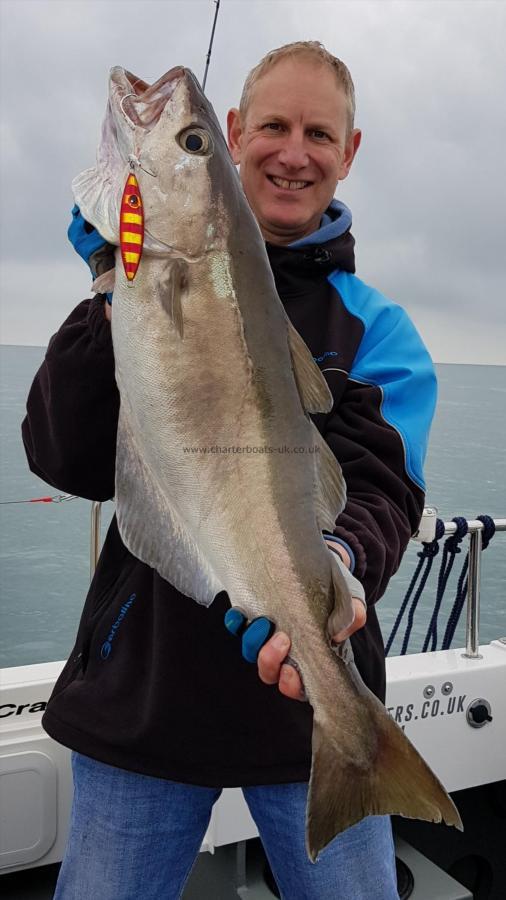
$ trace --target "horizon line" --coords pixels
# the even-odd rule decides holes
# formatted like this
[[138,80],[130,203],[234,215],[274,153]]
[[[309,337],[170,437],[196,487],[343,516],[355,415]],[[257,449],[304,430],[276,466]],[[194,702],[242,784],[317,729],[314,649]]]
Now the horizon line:
[[[434,365],[464,365],[488,367],[506,367],[506,360],[504,363],[494,362],[476,362],[438,361],[433,359]],[[17,344],[0,342],[0,347],[18,347],[38,349],[47,349],[48,345],[28,344]]]

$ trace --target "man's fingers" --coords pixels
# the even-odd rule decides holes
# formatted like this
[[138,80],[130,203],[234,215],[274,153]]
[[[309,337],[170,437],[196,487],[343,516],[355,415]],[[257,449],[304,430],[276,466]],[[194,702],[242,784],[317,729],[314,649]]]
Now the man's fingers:
[[305,701],[306,697],[301,679],[297,671],[292,665],[284,664],[281,668],[279,683],[279,688],[280,692],[289,698],[294,700]]
[[278,684],[280,692],[288,698],[301,701],[306,699],[301,678],[294,667],[284,663],[290,648],[290,640],[284,632],[278,632],[264,645],[258,656],[258,669],[261,680],[267,684]]
[[278,632],[270,639],[265,644],[260,651],[258,658],[258,667],[259,675],[262,681],[267,684],[276,684],[279,679],[282,664],[288,653],[290,646],[290,641],[287,635],[282,632]]

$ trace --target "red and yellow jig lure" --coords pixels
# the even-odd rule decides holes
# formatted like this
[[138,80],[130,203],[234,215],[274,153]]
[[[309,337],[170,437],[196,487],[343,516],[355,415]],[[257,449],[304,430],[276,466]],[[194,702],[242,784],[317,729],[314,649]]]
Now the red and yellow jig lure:
[[138,183],[135,175],[131,172],[127,179],[122,198],[120,216],[120,248],[125,272],[128,282],[132,282],[137,272],[142,253],[144,234],[144,221],[143,206]]

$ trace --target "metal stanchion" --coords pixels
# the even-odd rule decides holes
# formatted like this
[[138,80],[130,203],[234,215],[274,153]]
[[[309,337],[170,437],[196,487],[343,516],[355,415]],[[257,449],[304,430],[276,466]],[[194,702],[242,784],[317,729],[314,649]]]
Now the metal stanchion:
[[479,652],[479,628],[480,606],[481,562],[482,540],[482,529],[471,531],[469,542],[468,592],[466,618],[466,648],[465,657],[478,659],[482,658]]
[[101,514],[101,502],[97,501],[93,501],[91,511],[91,525],[90,548],[90,580],[93,578],[97,564],[100,552],[100,536]]

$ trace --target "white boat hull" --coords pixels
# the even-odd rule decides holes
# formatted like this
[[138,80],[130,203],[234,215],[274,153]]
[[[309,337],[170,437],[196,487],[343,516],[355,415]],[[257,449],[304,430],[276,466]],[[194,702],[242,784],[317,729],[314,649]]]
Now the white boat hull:
[[[467,659],[462,649],[389,658],[387,662],[387,708],[450,792],[506,779],[506,641],[498,640],[480,648],[480,659]],[[72,792],[70,752],[47,736],[41,726],[41,715],[64,663],[57,662],[0,670],[0,783],[2,817],[0,834],[0,871],[10,871],[58,862],[62,858],[68,829]],[[215,808],[201,849],[213,852],[214,848],[257,836],[257,830],[239,789],[226,789]],[[479,700],[488,702],[492,720],[477,728],[468,723],[468,709]]]

